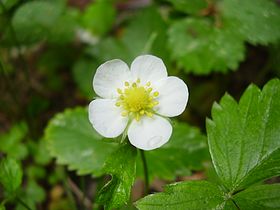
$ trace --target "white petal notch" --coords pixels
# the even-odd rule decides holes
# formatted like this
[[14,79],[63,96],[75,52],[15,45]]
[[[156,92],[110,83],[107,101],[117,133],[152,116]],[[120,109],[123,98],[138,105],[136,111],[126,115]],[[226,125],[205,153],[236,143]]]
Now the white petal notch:
[[99,66],[93,80],[93,86],[95,91],[101,98],[92,101],[89,106],[89,119],[94,129],[103,136],[107,138],[114,138],[120,135],[127,130],[128,139],[132,145],[143,150],[151,150],[156,149],[168,142],[172,133],[172,126],[166,117],[174,117],[179,115],[185,110],[189,96],[187,85],[181,79],[172,76],[168,77],[166,67],[161,59],[152,55],[140,55],[132,62],[130,71],[126,63],[117,59],[109,61]]

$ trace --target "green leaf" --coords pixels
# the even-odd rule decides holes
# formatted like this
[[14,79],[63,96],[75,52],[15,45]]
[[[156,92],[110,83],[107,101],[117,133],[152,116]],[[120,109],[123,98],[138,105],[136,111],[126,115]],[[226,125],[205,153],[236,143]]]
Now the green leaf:
[[206,8],[207,6],[208,5],[206,0],[167,0],[171,3],[172,3],[176,10],[189,14],[195,14],[193,15],[199,14],[199,13],[201,10]]
[[207,119],[207,132],[210,152],[215,169],[222,182],[227,189],[232,192],[268,178],[275,176],[280,175],[280,138],[280,114],[279,110],[280,104],[280,83],[279,79],[274,79],[267,83],[264,87],[262,91],[253,85],[249,86],[241,98],[238,104],[233,98],[226,94],[221,100],[220,104],[214,103],[212,110],[212,116],[213,120]]
[[169,46],[172,58],[177,62],[177,64],[187,72],[191,72],[195,74],[208,74],[213,71],[226,72],[230,69],[233,70],[237,69],[239,62],[243,60],[245,48],[241,37],[236,34],[235,29],[230,24],[226,22],[220,27],[215,26],[210,20],[199,18],[187,18],[182,20],[176,21],[172,24],[169,30]]
[[[46,194],[43,187],[41,186],[33,180],[29,180],[29,181],[25,189],[22,189],[20,194],[19,195],[22,200],[32,209],[37,209],[36,206],[36,204],[44,201],[46,197]],[[26,210],[26,206],[25,208],[22,204],[18,203],[16,210]]]
[[229,209],[233,209],[233,204],[225,202],[225,196],[221,189],[216,185],[206,181],[189,181],[187,182],[181,182],[165,186],[164,188],[164,192],[146,196],[142,199],[136,202],[136,206],[141,210],[159,210],[182,209],[224,209],[225,205],[232,208],[226,208]]
[[134,147],[128,144],[121,147],[116,151],[111,154],[106,161],[104,167],[104,173],[111,174],[112,178],[109,183],[106,184],[98,193],[97,198],[97,202],[105,205],[105,209],[109,209],[118,208],[128,203],[130,198],[131,188],[134,182],[136,169],[136,159],[137,151]]
[[15,160],[11,158],[6,158],[8,159],[3,159],[0,164],[0,183],[9,194],[14,194],[20,186],[22,181],[22,170],[20,166]]
[[93,3],[92,4],[88,6],[84,12],[82,17],[81,18],[82,25],[93,33],[101,36],[107,33],[111,28],[114,22],[116,14],[116,11],[114,7],[111,3],[104,1],[101,1]]
[[280,21],[280,9],[275,0],[259,0],[255,1],[251,0],[222,0],[221,10],[224,16],[230,19],[237,20],[238,22],[236,25],[235,30],[244,36],[247,40],[253,44],[266,44],[275,42],[280,39],[280,27],[279,29]]
[[271,184],[269,185],[261,185],[252,187],[245,190],[235,195],[234,198],[235,202],[236,202],[240,209],[248,210],[263,209],[270,210],[275,209],[280,209],[280,184]]
[[34,1],[30,2],[27,2],[17,9],[12,20],[12,24],[14,28],[17,38],[20,43],[29,44],[42,40],[46,39],[49,33],[49,29],[55,24],[57,20],[60,16],[62,12],[62,6],[53,2],[41,1]]
[[81,58],[75,63],[73,68],[72,71],[73,76],[76,83],[82,94],[88,98],[88,99],[92,99],[93,98],[92,83],[93,77],[98,66],[98,64],[91,58],[92,59],[85,58]]
[[56,158],[59,164],[66,164],[70,170],[76,170],[79,175],[89,174],[93,174],[96,176],[102,174],[103,165],[108,155],[116,149],[118,144],[106,142],[92,127],[88,119],[88,113],[86,108],[76,108],[74,109],[67,109],[65,112],[57,114],[49,123],[45,131],[45,138],[47,141],[49,150],[52,156]]
[[120,38],[128,50],[131,57],[130,62],[136,57],[140,54],[147,53],[151,53],[157,56],[162,58],[165,62],[167,64],[169,60],[169,53],[168,49],[166,45],[167,39],[166,30],[167,26],[160,14],[155,7],[148,7],[148,8],[141,10],[136,16],[132,18],[128,25],[124,30],[123,36]]
[[27,134],[28,130],[26,123],[22,122],[16,124],[6,133],[1,135],[0,138],[0,151],[5,153],[10,157],[20,160],[24,159],[28,154],[28,151],[26,145],[25,145],[21,142]]
[[0,204],[0,210],[6,210],[6,208],[5,208],[4,204]]
[[[157,178],[168,180],[174,180],[178,176],[183,176],[190,175],[192,170],[203,170],[203,161],[209,160],[210,158],[207,147],[207,141],[205,136],[196,128],[192,127],[185,123],[181,123],[177,122],[173,127],[172,135],[168,143],[158,149],[146,152],[145,151],[145,156],[148,164],[148,168],[149,176],[150,180]],[[140,158],[138,158],[137,165],[137,175],[142,177],[144,173],[142,163]]]
[[[7,11],[17,4],[19,1],[20,0],[1,0],[0,9],[0,14],[4,13],[3,12],[3,9],[5,12],[5,10]],[[4,9],[3,8],[4,5]]]

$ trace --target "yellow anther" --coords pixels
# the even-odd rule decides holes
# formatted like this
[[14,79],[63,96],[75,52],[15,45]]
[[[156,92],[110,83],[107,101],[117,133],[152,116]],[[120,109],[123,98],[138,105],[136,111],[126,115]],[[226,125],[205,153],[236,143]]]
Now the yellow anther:
[[151,84],[151,82],[147,82],[146,85],[146,86],[150,86]]
[[155,106],[159,104],[159,102],[158,101],[154,101],[153,104]]
[[122,94],[122,90],[119,88],[118,87],[117,92],[120,94]]
[[144,109],[143,111],[142,109],[140,112],[140,115],[144,115],[145,113]]
[[136,88],[138,86],[136,85],[138,84],[134,83],[133,82],[132,87]]
[[129,86],[129,82],[126,81],[125,84],[125,86]]
[[121,95],[120,98],[122,100],[124,100],[124,95]]
[[118,108],[121,104],[121,102],[116,102],[115,106],[116,105]]
[[153,89],[151,87],[146,90],[150,93]]
[[138,78],[136,82],[139,83],[140,83],[140,79]]
[[155,97],[159,96],[159,92],[157,91],[153,93],[154,98]]

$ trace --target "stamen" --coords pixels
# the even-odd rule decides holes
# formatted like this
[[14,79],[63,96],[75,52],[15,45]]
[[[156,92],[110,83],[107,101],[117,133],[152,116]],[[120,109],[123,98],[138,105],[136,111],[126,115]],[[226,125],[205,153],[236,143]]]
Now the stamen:
[[117,92],[120,94],[122,94],[122,90],[119,88],[118,87]]
[[134,83],[133,82],[132,87],[136,88],[138,86],[136,85],[138,84]]
[[118,108],[121,104],[121,102],[116,102],[115,106],[116,105]]
[[129,87],[127,86],[129,86],[129,82],[126,81],[125,84],[125,86]]
[[157,91],[153,93],[154,97],[155,97],[159,96],[159,92]]
[[151,87],[146,90],[150,93],[153,89]]
[[147,86],[149,87],[151,84],[151,82],[147,82],[146,85]]
[[140,79],[138,78],[136,82],[139,83],[140,83]]
[[120,114],[124,117],[128,116],[128,112],[125,111]]

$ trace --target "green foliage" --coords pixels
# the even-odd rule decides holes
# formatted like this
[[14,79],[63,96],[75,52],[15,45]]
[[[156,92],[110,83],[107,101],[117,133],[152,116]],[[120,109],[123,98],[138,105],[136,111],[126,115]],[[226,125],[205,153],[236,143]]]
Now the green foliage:
[[212,109],[212,116],[213,120],[207,120],[207,131],[211,156],[217,173],[226,188],[231,191],[235,191],[243,188],[249,185],[280,174],[280,169],[279,165],[280,157],[280,143],[279,139],[280,133],[280,114],[279,110],[280,104],[280,81],[276,79],[270,81],[261,91],[254,85],[249,86],[241,98],[238,105],[233,98],[226,94],[222,99],[219,104],[215,103]]
[[169,29],[169,47],[172,52],[172,57],[177,61],[179,66],[183,68],[187,72],[192,72],[196,74],[207,74],[213,71],[225,72],[229,69],[235,70],[238,66],[239,62],[244,59],[244,52],[245,50],[243,41],[236,33],[234,28],[230,24],[226,23],[220,27],[216,27],[213,22],[207,19],[197,18],[186,18],[186,19],[175,21]]
[[187,13],[188,14],[198,15],[201,11],[207,7],[207,1],[205,0],[167,0],[171,3],[172,3],[176,10]]
[[18,9],[14,15],[12,22],[18,41],[22,43],[31,43],[46,39],[50,29],[55,24],[62,12],[62,8],[55,4],[50,2],[44,1],[32,1],[25,4]]
[[134,182],[136,169],[136,160],[137,150],[132,145],[128,144],[123,146],[122,146],[108,157],[106,161],[103,169],[106,174],[111,174],[111,178],[110,182],[105,185],[99,192],[97,196],[97,202],[105,205],[105,209],[111,209],[120,207],[127,203],[130,198],[131,188]]
[[[159,149],[153,150],[145,153],[146,159],[148,163],[148,171],[151,181],[155,178],[159,178],[167,180],[173,180],[177,176],[191,174],[191,170],[203,170],[203,161],[206,161],[210,159],[207,149],[207,143],[206,138],[197,128],[189,126],[188,124],[176,122],[173,128],[173,132],[171,137],[168,143],[163,146]],[[144,176],[143,167],[140,158],[138,158],[137,167],[137,176]]]
[[143,199],[139,200],[136,204],[137,208],[144,210],[149,209],[158,210],[181,209],[222,209],[226,205],[232,207],[232,203],[226,203],[224,199],[224,192],[216,185],[206,181],[188,181],[190,182],[185,182],[168,185],[164,187],[164,192],[148,196]]
[[24,145],[21,141],[26,137],[28,130],[26,123],[22,122],[17,124],[16,124],[6,133],[1,135],[0,138],[0,151],[5,153],[10,157],[20,160],[24,159],[27,156],[28,152],[26,145]]
[[109,143],[102,139],[102,137],[96,133],[89,122],[87,110],[84,108],[77,108],[73,109],[69,109],[62,113],[56,115],[49,123],[45,131],[45,138],[48,143],[48,147],[51,155],[57,158],[57,163],[62,164],[67,164],[70,170],[77,170],[78,175],[89,174],[93,174],[96,176],[102,174],[103,165],[105,161],[109,154],[116,149],[117,145],[113,143]]
[[93,98],[93,94],[92,79],[96,70],[98,66],[96,62],[93,61],[93,59],[83,58],[81,58],[75,63],[73,68],[72,71],[73,77],[78,87],[83,95],[89,99],[91,99]]
[[0,14],[4,12],[5,11],[7,11],[17,4],[19,1],[20,0],[2,0],[0,4]]
[[275,42],[280,39],[280,27],[279,29],[280,21],[280,10],[279,6],[275,4],[275,1],[271,0],[257,0],[259,1],[245,0],[240,1],[232,0],[224,0],[221,6],[222,14],[228,18],[233,20],[237,20],[238,22],[235,28],[235,30],[244,36],[246,40],[253,44],[266,44]]
[[94,34],[102,36],[103,35],[107,33],[111,28],[113,24],[115,19],[116,13],[114,6],[110,3],[105,1],[99,1],[94,3],[93,3],[89,6],[86,9],[81,18],[82,25],[87,29],[91,31]]
[[165,188],[165,192],[148,196],[138,201],[136,204],[139,209],[168,209],[172,208],[183,209],[278,209],[280,205],[278,196],[280,188],[278,184],[272,185],[262,185],[250,187],[249,186],[269,178],[280,174],[279,162],[280,162],[279,144],[280,120],[279,112],[280,102],[280,79],[274,79],[267,83],[264,87],[262,91],[253,85],[249,86],[238,103],[231,97],[227,94],[221,99],[220,104],[214,103],[212,110],[212,120],[207,119],[207,129],[209,148],[214,166],[221,183],[218,185],[203,181],[195,182],[184,182],[171,185]]
[[5,158],[7,159],[2,159],[2,160],[0,164],[0,182],[3,187],[8,194],[10,195],[14,195],[20,186],[22,182],[22,177],[23,173],[21,168],[19,164],[14,159],[10,158]]
[[269,185],[266,185],[254,186],[247,189],[239,193],[234,196],[234,199],[240,208],[241,209],[251,210],[258,209],[279,209],[280,207],[280,184],[273,184]]

